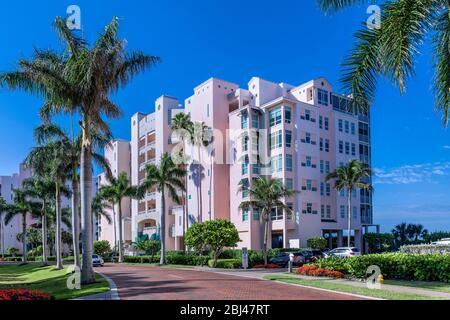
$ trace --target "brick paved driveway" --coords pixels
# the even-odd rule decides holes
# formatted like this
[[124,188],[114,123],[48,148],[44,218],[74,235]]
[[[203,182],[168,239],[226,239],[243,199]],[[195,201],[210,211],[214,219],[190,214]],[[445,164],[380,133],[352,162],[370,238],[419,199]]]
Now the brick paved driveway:
[[247,278],[225,274],[221,274],[210,272],[143,266],[113,265],[109,264],[97,270],[112,279],[116,284],[119,290],[120,299],[129,300],[181,300],[185,299],[192,300],[311,300],[358,300],[358,297],[306,288],[257,279]]

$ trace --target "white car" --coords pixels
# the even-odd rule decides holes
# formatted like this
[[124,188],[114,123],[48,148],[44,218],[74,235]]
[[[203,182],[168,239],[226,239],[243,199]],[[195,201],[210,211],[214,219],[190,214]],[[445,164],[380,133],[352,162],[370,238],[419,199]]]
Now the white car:
[[95,267],[99,267],[97,266],[103,267],[104,265],[104,260],[98,255],[94,254],[93,256],[92,254],[92,258],[93,266]]
[[450,238],[443,238],[443,239],[430,243],[433,245],[450,245]]
[[333,249],[325,253],[325,257],[327,258],[334,257],[344,258],[349,257],[362,255],[356,247],[339,247],[337,248]]

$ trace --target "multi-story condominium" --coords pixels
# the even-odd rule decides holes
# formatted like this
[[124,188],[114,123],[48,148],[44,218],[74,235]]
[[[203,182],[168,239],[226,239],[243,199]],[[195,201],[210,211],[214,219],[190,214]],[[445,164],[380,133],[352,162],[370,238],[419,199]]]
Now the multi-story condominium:
[[[131,120],[131,151],[129,158],[125,155],[119,157],[127,166],[131,158],[131,178],[133,185],[138,185],[145,177],[145,166],[150,163],[157,164],[162,153],[169,152],[180,143],[170,129],[173,117],[181,111],[190,114],[192,121],[204,123],[210,130],[212,138],[208,146],[187,145],[182,147],[194,163],[188,163],[187,206],[188,221],[184,221],[184,207],[169,201],[165,214],[167,223],[166,240],[168,249],[181,249],[183,245],[183,226],[200,221],[223,218],[231,220],[237,227],[241,240],[239,247],[258,249],[262,247],[263,233],[260,213],[257,209],[246,211],[239,210],[239,203],[250,198],[248,190],[257,177],[280,179],[287,187],[299,191],[291,198],[285,199],[285,203],[292,208],[293,214],[288,214],[277,208],[273,208],[271,214],[271,247],[305,247],[308,238],[319,236],[327,237],[330,247],[342,245],[347,234],[347,199],[345,193],[336,193],[333,181],[326,181],[326,175],[351,159],[357,158],[370,165],[370,127],[368,115],[349,111],[349,101],[347,97],[334,93],[331,84],[324,78],[319,78],[298,86],[281,83],[275,83],[255,77],[250,80],[247,89],[242,89],[236,84],[214,78],[209,79],[195,88],[192,96],[186,99],[184,109],[175,98],[163,96],[156,100],[154,113],[148,114],[136,113]],[[150,190],[143,201],[131,200],[131,242],[138,238],[159,237],[160,197],[156,190]],[[361,248],[363,230],[372,225],[371,195],[363,190],[358,190],[352,194],[352,229],[351,236],[355,245]]]
[[[0,176],[0,198],[3,198],[8,204],[12,204],[14,201],[14,190],[18,189],[22,186],[22,182],[26,179],[30,177],[30,170],[26,169],[22,163],[19,168],[19,173],[16,173],[10,176]],[[3,248],[0,240],[0,253],[6,253],[9,248],[13,247],[18,249],[21,254],[22,252],[22,245],[17,239],[16,235],[22,231],[22,220],[21,216],[17,216],[13,218],[11,222],[7,225],[4,224],[5,213],[2,216],[2,221],[0,221],[3,225],[4,235],[3,233],[4,246]]]

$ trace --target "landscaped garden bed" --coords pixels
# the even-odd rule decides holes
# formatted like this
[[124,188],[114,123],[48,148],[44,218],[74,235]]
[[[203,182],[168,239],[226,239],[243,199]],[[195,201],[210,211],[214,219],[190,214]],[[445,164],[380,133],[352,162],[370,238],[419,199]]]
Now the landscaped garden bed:
[[28,300],[32,301],[49,300],[54,300],[54,297],[52,295],[39,291],[35,290],[17,289],[7,289],[1,290],[0,288],[0,301],[5,301]]
[[345,276],[343,272],[330,270],[320,268],[314,265],[305,265],[301,267],[300,267],[295,270],[295,273],[302,275],[321,277],[340,278],[344,278]]

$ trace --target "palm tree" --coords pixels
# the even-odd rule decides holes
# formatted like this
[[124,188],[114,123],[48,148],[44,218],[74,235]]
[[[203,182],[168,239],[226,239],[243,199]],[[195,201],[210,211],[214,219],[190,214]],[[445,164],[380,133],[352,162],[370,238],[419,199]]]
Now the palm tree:
[[[139,187],[131,186],[130,181],[126,172],[121,172],[116,179],[113,175],[107,175],[108,185],[101,187],[96,196],[107,201],[111,203],[113,210],[114,222],[116,222],[115,208],[116,204],[118,208],[118,221],[117,221],[119,237],[119,243],[118,247],[119,255],[119,263],[124,263],[124,257],[122,225],[122,200],[125,198],[131,198],[141,200],[144,196]],[[116,224],[114,224],[114,231],[116,234]]]
[[[65,168],[67,179],[71,180],[71,188],[72,226],[74,261],[74,267],[81,267],[79,244],[80,225],[79,212],[79,176],[78,172],[80,165],[82,138],[81,134],[70,137],[65,131],[55,124],[43,124],[35,129],[35,139],[40,145],[52,142],[57,142],[64,150],[66,167]],[[92,129],[92,139],[94,147],[92,150],[92,158],[97,164],[104,169],[107,174],[111,174],[109,164],[102,154],[95,151],[105,146],[109,141],[110,137],[103,135]]]
[[403,223],[396,225],[391,231],[394,236],[397,246],[400,246],[408,243],[408,226],[407,224],[403,222]]
[[165,244],[166,224],[165,220],[166,204],[166,192],[171,197],[174,202],[180,204],[180,200],[176,190],[181,190],[183,193],[186,189],[183,181],[187,171],[175,165],[169,154],[165,153],[160,160],[159,167],[151,164],[146,167],[146,171],[147,175],[140,187],[140,193],[145,194],[146,190],[155,187],[161,196],[160,227],[161,254],[160,263],[162,265],[166,263],[165,256]]
[[[450,105],[450,55],[448,49],[450,45],[450,1],[432,0],[395,0],[393,1],[385,1],[381,8],[381,27],[370,29],[365,25],[355,35],[357,42],[353,49],[343,62],[343,74],[341,80],[344,90],[353,97],[353,105],[365,110],[372,104],[375,94],[378,75],[382,76],[397,86],[402,94],[406,91],[406,82],[415,74],[415,61],[421,47],[429,35],[433,46],[434,58],[434,74],[433,78],[436,108],[442,112],[444,125],[448,125]],[[370,1],[358,0],[317,0],[325,12],[336,12],[348,6],[361,4]]]
[[211,142],[211,138],[209,135],[210,131],[208,127],[204,122],[195,122],[193,123],[191,139],[193,145],[197,147],[198,159],[197,172],[196,172],[198,183],[197,196],[199,205],[198,222],[202,222],[203,216],[203,192],[202,188],[203,170],[203,166],[201,156],[201,149],[208,146]]
[[242,184],[240,186],[240,192],[248,191],[250,200],[241,202],[239,208],[242,210],[250,210],[259,209],[261,213],[260,220],[264,226],[264,236],[263,243],[264,263],[267,264],[268,255],[268,240],[271,234],[271,213],[272,209],[278,208],[283,210],[287,213],[292,213],[292,209],[284,203],[284,198],[291,197],[297,192],[286,188],[279,179],[271,179],[259,178],[254,180],[251,187],[247,187]]
[[42,241],[42,260],[44,265],[47,265],[48,261],[47,257],[48,253],[48,249],[47,222],[49,207],[55,196],[55,189],[56,187],[54,181],[48,177],[35,177],[27,179],[23,182],[23,187],[25,194],[26,194],[34,199],[39,199],[42,204],[40,212],[41,219],[42,233],[41,237]]
[[160,60],[158,57],[146,55],[140,52],[126,53],[125,48],[126,41],[118,38],[119,19],[115,16],[91,47],[68,28],[64,19],[58,17],[54,24],[59,35],[65,46],[64,54],[59,54],[49,50],[44,51],[36,49],[32,60],[20,60],[18,71],[0,74],[0,85],[7,85],[13,89],[20,89],[42,96],[45,101],[40,113],[42,118],[48,121],[56,114],[80,114],[80,125],[82,136],[82,146],[80,164],[83,262],[81,275],[83,284],[95,283],[95,276],[92,265],[93,241],[92,202],[92,128],[96,128],[100,132],[109,135],[109,125],[102,117],[119,118],[122,114],[119,107],[110,100],[109,96],[131,81],[134,76],[151,67]]
[[4,245],[5,247],[4,234],[4,226],[3,213],[7,210],[8,206],[8,205],[5,200],[1,197],[0,198],[0,242],[1,256],[3,260],[4,258],[5,250]]
[[408,237],[412,242],[417,243],[418,243],[420,237],[421,238],[422,238],[428,234],[428,230],[424,228],[425,227],[421,224],[408,224],[406,230]]
[[[187,142],[191,142],[193,134],[192,135],[193,129],[193,123],[189,114],[183,113],[178,113],[173,119],[171,128],[173,132],[175,132],[180,138],[182,142],[183,146],[183,150],[180,152],[183,157],[183,164],[187,164],[186,154],[186,150],[185,150]],[[185,238],[185,234],[189,226],[189,216],[188,203],[186,194],[184,194],[184,199],[185,199],[183,208],[184,210],[183,234],[183,238]],[[184,182],[186,189],[188,184],[188,177],[186,173]]]
[[363,178],[367,178],[371,176],[371,171],[367,165],[363,163],[356,159],[351,159],[346,166],[342,166],[338,167],[335,171],[327,175],[326,180],[329,181],[333,179],[335,180],[335,184],[334,188],[339,192],[342,190],[347,190],[348,206],[348,229],[347,246],[350,247],[352,208],[352,194],[356,188],[364,189],[370,191],[374,190],[371,185],[372,184],[361,181]]
[[14,203],[8,206],[6,211],[5,220],[5,224],[8,225],[16,215],[22,215],[22,237],[21,241],[23,254],[22,261],[24,264],[27,263],[27,239],[26,235],[27,227],[27,218],[28,214],[35,218],[39,216],[40,208],[40,204],[29,200],[27,195],[24,191],[15,189],[17,190],[13,190],[14,194]]

